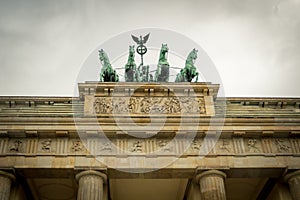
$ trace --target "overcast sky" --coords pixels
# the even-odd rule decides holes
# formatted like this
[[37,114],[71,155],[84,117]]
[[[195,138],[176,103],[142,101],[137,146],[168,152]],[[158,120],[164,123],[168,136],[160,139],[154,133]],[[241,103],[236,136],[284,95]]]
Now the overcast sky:
[[81,1],[71,0],[27,1],[0,0],[0,95],[28,95],[73,96],[77,77],[83,62],[97,46],[110,38],[123,32],[146,27],[164,28],[178,32],[192,39],[200,45],[214,63],[221,77],[226,96],[293,96],[300,97],[300,11],[300,0],[171,0],[148,0],[98,0]]

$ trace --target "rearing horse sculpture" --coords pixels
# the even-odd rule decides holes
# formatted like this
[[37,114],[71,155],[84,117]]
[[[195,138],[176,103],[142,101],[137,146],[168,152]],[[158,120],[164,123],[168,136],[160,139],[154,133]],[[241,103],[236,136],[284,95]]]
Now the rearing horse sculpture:
[[136,82],[137,80],[135,59],[134,60],[135,52],[134,46],[129,46],[129,52],[128,61],[126,65],[125,66],[125,81],[128,82]]
[[156,72],[155,75],[155,81],[158,82],[168,82],[169,80],[169,64],[167,60],[168,48],[167,44],[162,44],[162,47],[161,47],[159,59]]
[[194,49],[189,53],[189,54],[186,60],[185,67],[182,69],[181,69],[180,73],[177,74],[175,82],[191,82],[194,77],[196,77],[195,83],[196,82],[198,81],[198,77],[199,73],[198,74],[197,69],[194,65],[195,61],[197,58],[197,54],[198,50]]
[[107,55],[103,49],[102,49],[98,51],[99,53],[99,58],[102,65],[100,76],[100,82],[117,82],[119,81],[119,77],[115,70],[114,71],[111,65]]

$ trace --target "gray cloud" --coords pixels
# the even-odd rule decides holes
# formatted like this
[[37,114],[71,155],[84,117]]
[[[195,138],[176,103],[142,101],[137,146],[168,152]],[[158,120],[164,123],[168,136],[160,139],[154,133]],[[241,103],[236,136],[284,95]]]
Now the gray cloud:
[[73,1],[69,0],[61,1],[0,1],[0,95],[73,95],[76,78],[81,65],[92,50],[105,40],[121,32],[143,27],[157,27],[171,29],[186,35],[201,45],[215,63],[222,78],[227,96],[300,96],[300,91],[297,87],[300,83],[298,76],[300,72],[299,64],[300,42],[298,38],[300,34],[300,15],[298,11],[300,7],[299,1],[295,0],[276,1],[272,0],[223,0],[215,1],[193,0],[186,1],[176,0],[171,2],[158,0],[150,1],[131,0],[127,1],[106,0],[96,1]]

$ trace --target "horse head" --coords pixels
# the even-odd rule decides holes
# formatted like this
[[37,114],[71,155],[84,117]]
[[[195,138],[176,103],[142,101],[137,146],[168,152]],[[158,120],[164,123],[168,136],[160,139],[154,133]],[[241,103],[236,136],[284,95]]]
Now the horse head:
[[197,56],[198,50],[197,50],[194,48],[189,54],[187,58],[186,63],[189,63],[194,64],[194,63],[197,58]]
[[135,52],[135,46],[133,45],[131,46],[129,46],[129,55],[128,60],[134,60]]
[[162,44],[161,51],[161,53],[167,53],[169,49],[167,45],[168,44]]
[[167,63],[167,59],[166,54],[167,54],[169,49],[167,45],[168,44],[162,44],[161,51],[160,49],[159,63],[165,63],[163,64]]
[[108,57],[106,53],[103,49],[99,50],[98,49],[99,54],[99,58],[101,63],[102,63],[103,67],[107,67],[104,65],[110,64]]

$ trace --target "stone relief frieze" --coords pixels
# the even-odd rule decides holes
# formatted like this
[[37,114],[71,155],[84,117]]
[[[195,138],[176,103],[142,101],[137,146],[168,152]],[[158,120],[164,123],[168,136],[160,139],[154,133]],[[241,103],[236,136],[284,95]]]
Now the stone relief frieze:
[[159,140],[157,144],[158,146],[158,150],[161,150],[163,152],[172,152],[173,148],[169,145],[168,146],[168,141],[166,140]]
[[82,152],[84,150],[84,146],[80,140],[73,140],[71,146],[71,151],[74,152]]
[[[183,142],[179,140],[175,142],[167,139],[142,139],[138,140],[134,139],[124,139],[123,145],[119,147],[114,139],[108,142],[102,141],[100,138],[94,152],[96,155],[114,155],[118,153],[118,148],[122,149],[129,155],[132,153],[150,153],[157,150],[163,153],[163,155],[174,155],[175,152],[184,154],[185,155],[191,155],[206,154],[209,147],[215,150],[209,150],[208,153],[216,155],[239,155],[239,152],[234,151],[234,146],[232,138],[221,138],[216,143],[209,140],[204,143],[202,138],[197,138],[191,141],[189,148],[181,151]],[[64,152],[58,149],[62,149],[66,144],[69,149],[64,153],[75,153],[86,154],[87,152],[83,142],[79,139],[72,139],[66,140],[66,143],[59,143],[52,139],[37,139],[36,142],[28,143],[26,138],[15,138],[8,140],[7,151],[3,151],[2,154],[9,153],[10,155],[14,153],[34,154],[40,152],[52,154],[56,155]],[[265,153],[263,150],[268,143],[262,142],[262,138],[244,138],[241,142],[244,149],[241,154],[246,155],[248,154],[263,155],[271,153],[275,154],[282,154],[282,153],[294,155],[295,154],[299,155],[300,149],[299,145],[293,145],[288,138],[273,138],[271,141],[275,148],[270,149],[272,152]],[[31,150],[31,148],[24,148],[27,146],[32,146],[33,150],[36,143],[38,150],[37,152]],[[292,139],[291,141],[296,141],[296,139]],[[153,141],[155,142],[148,142]]]
[[42,146],[41,149],[43,152],[51,152],[51,146],[52,140],[50,139],[45,139],[47,140],[42,140],[41,143]]
[[112,152],[113,150],[113,148],[111,142],[105,142],[101,144],[100,149],[101,152]]
[[94,112],[97,114],[113,114],[111,113],[120,114],[124,114],[128,113],[137,114],[178,114],[183,113],[192,114],[192,113],[199,114],[206,114],[204,99],[201,97],[140,97],[96,97],[93,104],[94,108]]

